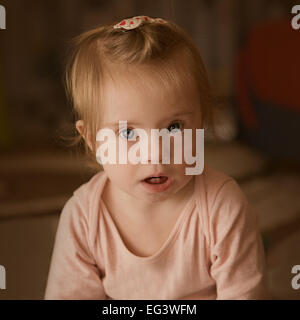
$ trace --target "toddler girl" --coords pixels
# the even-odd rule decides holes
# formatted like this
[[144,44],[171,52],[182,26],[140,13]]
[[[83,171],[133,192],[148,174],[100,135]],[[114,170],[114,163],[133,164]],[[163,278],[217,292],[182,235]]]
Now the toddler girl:
[[[212,123],[212,103],[207,76],[198,49],[188,35],[174,23],[163,19],[138,16],[88,31],[75,38],[66,73],[66,88],[78,116],[76,127],[79,133],[77,140],[84,139],[87,151],[99,170],[89,181],[78,188],[64,206],[59,222],[48,278],[45,299],[264,299],[268,297],[265,285],[265,269],[264,252],[255,214],[250,210],[246,199],[236,182],[232,178],[205,165],[201,174],[186,174],[186,168],[194,166],[186,160],[176,164],[174,148],[175,136],[185,136],[185,129],[191,129],[193,134],[199,129],[205,128]],[[154,161],[153,143],[146,144],[147,156],[143,155],[143,163],[119,162],[120,154],[128,160],[129,150],[141,142],[140,129],[149,135],[152,129],[166,129],[171,141],[171,162],[166,164],[162,159],[164,152],[158,149],[158,161]],[[101,129],[108,129],[115,134],[116,157],[117,161],[105,161],[97,151],[106,141],[97,138]],[[201,142],[194,139],[191,145],[193,153]],[[127,149],[119,149],[125,140]]]

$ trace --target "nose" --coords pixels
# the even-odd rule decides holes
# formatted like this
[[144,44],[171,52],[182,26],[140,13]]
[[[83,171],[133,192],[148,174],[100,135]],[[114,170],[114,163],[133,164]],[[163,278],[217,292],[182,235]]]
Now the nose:
[[140,155],[143,160],[144,163],[148,163],[159,164],[161,161],[161,152],[159,134],[152,129],[148,129],[150,130],[144,130],[143,134],[139,135],[141,155]]
[[170,143],[163,143],[163,136],[167,134],[166,129],[158,130],[160,129],[151,129],[147,131],[148,141],[148,163],[157,164],[161,164],[163,159],[167,159],[167,162],[170,157],[170,151],[169,149]]

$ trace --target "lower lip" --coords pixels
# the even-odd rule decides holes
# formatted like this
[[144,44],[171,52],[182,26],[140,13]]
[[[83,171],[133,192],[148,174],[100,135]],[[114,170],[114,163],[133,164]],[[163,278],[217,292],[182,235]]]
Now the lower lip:
[[172,182],[172,181],[169,177],[164,183],[160,184],[150,184],[144,181],[142,181],[142,185],[149,191],[155,193],[166,191],[170,186]]

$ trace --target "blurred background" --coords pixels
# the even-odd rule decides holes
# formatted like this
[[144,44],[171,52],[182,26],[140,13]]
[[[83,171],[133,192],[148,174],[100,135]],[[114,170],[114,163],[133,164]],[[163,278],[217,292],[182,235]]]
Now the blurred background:
[[296,2],[285,0],[167,0],[163,1],[151,0],[53,0],[48,2],[35,0],[1,0],[1,5],[6,7],[7,30],[0,30],[0,264],[6,268],[6,290],[0,290],[0,299],[39,299],[43,298],[59,215],[63,206],[74,190],[96,173],[87,167],[81,152],[66,147],[60,137],[72,126],[73,116],[65,96],[62,80],[66,51],[70,38],[92,27],[137,15],[146,15],[173,20],[192,36],[199,48],[208,71],[217,109],[216,128],[218,137],[212,137],[208,132],[205,148],[205,162],[234,177],[242,187],[258,217],[265,248],[269,289],[274,299],[300,299],[300,291],[292,288],[292,267],[300,264],[300,145],[299,141],[300,117],[299,79],[300,69],[300,30],[294,30],[291,25],[292,15],[291,11]]

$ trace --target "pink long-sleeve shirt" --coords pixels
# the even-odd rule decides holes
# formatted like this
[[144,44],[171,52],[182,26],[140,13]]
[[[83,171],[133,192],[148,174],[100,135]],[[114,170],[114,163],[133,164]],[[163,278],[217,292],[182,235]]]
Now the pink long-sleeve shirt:
[[265,278],[265,260],[263,247],[255,213],[249,209],[248,202],[235,180],[205,165],[203,173],[195,178],[194,193],[182,211],[172,231],[163,245],[155,254],[145,257],[134,255],[124,244],[116,226],[101,198],[102,191],[108,178],[105,172],[99,172],[86,183],[76,189],[63,208],[58,225],[45,295],[45,299],[198,299],[269,299]]

